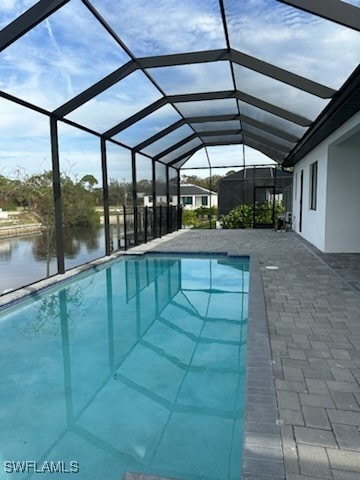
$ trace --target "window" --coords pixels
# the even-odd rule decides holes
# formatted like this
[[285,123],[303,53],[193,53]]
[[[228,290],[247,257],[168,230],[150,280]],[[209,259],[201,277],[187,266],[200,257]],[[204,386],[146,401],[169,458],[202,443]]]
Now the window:
[[201,199],[201,205],[203,206],[207,206],[208,204],[208,197],[206,196],[202,196]]
[[318,162],[315,162],[310,165],[310,209],[312,210],[316,210],[317,208],[317,188],[318,166]]
[[193,200],[191,196],[185,196],[187,197],[182,197],[182,204],[185,205],[191,205],[193,204]]

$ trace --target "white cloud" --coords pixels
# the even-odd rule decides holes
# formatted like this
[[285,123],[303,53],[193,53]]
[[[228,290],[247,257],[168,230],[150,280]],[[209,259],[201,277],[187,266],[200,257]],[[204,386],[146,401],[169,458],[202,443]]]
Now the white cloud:
[[153,3],[140,0],[134,0],[130,2],[120,1],[115,3],[110,0],[94,0],[93,3],[115,29],[123,38],[129,47],[137,56],[144,56],[158,54],[200,50],[212,48],[222,48],[226,47],[222,25],[219,19],[219,6],[217,1],[202,1],[184,0],[180,2],[176,0],[157,0],[155,9]]
[[23,13],[36,3],[39,0],[1,0],[0,7],[0,30],[10,22],[14,20]]
[[177,94],[196,93],[211,91],[233,90],[233,85],[230,67],[230,63],[226,61],[214,62],[200,64],[155,68],[149,70],[150,73],[157,82],[165,91],[169,95]]
[[[7,92],[51,110],[68,100],[128,61],[128,57],[121,48],[100,25],[82,4],[77,0],[73,0],[4,50],[0,58],[0,66],[2,73],[0,87]],[[0,11],[0,22],[4,23],[4,13]]]
[[9,101],[0,98],[0,108],[1,112],[0,119],[0,135],[4,140],[2,140],[2,147],[5,140],[8,141],[9,138],[15,138],[20,137],[24,138],[39,137],[48,135],[49,129],[49,121],[47,117]]
[[[59,70],[61,76],[62,76],[67,88],[67,92],[69,97],[74,97],[74,90],[73,88],[70,74],[65,69],[60,67],[69,63],[60,61],[58,67],[59,65],[58,71]],[[48,34],[50,40],[50,44],[54,49],[60,59],[62,58],[63,54],[58,42],[54,34],[52,29],[50,20],[46,18],[45,24]]]
[[[233,145],[231,146],[221,146],[209,147],[207,148],[211,165],[213,167],[227,167],[222,170],[222,168],[213,168],[212,174],[221,174],[230,169],[242,168],[243,164],[243,150],[242,145]],[[182,167],[189,168],[200,168],[203,170],[193,170],[193,174],[200,176],[209,176],[209,165],[205,150],[204,148],[195,153],[187,163]],[[245,146],[245,165],[248,166],[250,165],[275,164],[271,159],[255,149]],[[185,169],[183,173],[190,174]]]
[[235,64],[234,68],[238,90],[259,98],[269,103],[300,115],[313,121],[325,107],[329,101],[320,98],[274,79]]
[[152,103],[161,97],[160,93],[145,76],[142,72],[138,71],[127,77],[121,82],[112,87],[77,109],[67,117],[72,120],[85,125],[98,131],[103,132],[116,125]]
[[334,88],[339,88],[358,64],[360,45],[360,37],[358,33],[352,30],[272,0],[244,0],[240,2],[225,1],[231,41],[233,47],[264,60]]
[[114,137],[118,141],[125,143],[130,146],[134,146],[142,142],[172,124],[181,119],[180,115],[175,110],[170,104],[167,104],[162,107],[138,122],[124,130]]
[[15,9],[16,3],[17,0],[2,0],[1,6],[0,8],[0,12],[2,11],[6,12],[11,11]]

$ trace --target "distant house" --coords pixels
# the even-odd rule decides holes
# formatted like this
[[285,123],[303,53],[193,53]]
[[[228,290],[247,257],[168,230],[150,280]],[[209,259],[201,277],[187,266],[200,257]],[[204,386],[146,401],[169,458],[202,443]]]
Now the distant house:
[[[190,184],[180,184],[180,202],[183,207],[190,210],[194,210],[201,207],[210,208],[210,206],[217,208],[218,204],[218,197],[217,193],[196,185]],[[143,194],[141,197],[141,201],[144,206],[153,207],[153,201],[152,196]],[[166,204],[166,196],[157,196],[157,204]],[[170,204],[174,205],[178,204],[177,196],[175,195],[170,196]]]
[[184,208],[188,209],[193,210],[197,209],[201,207],[209,208],[210,206],[217,208],[218,204],[218,196],[216,192],[212,191],[196,185],[190,184],[180,184],[180,201]]

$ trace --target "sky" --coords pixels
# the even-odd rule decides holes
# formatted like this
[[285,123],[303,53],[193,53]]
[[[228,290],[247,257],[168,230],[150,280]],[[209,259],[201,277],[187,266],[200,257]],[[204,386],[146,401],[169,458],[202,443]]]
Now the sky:
[[[130,57],[96,21],[80,0],[72,0],[67,4],[2,52],[0,56],[0,90],[52,111],[110,73],[127,63]],[[225,0],[231,47],[338,90],[357,65],[360,48],[359,33],[300,11],[274,0]],[[227,48],[217,0],[116,0],[90,0],[130,50],[138,57]],[[9,174],[20,167],[32,173],[51,168],[48,118],[0,98],[0,174]],[[68,115],[69,119],[100,132],[104,132],[160,98],[162,94],[142,72],[137,71]],[[227,62],[213,63],[148,69],[163,92],[175,94],[232,89],[231,71]],[[236,65],[235,73],[237,89],[298,113],[313,121],[328,102]],[[79,176],[89,173],[101,178],[99,141],[91,135],[63,125],[60,129],[60,157],[64,171],[69,169]],[[134,146],[180,119],[179,109],[192,109],[193,115],[202,108],[221,112],[226,104],[214,101],[210,105],[179,105],[177,110],[168,104],[117,135],[116,140]],[[242,165],[242,147],[208,147],[208,153],[214,165]],[[2,28],[36,2],[32,0],[1,0],[0,5],[0,24]],[[112,148],[109,169],[113,175],[122,178],[129,175],[129,151],[119,148],[116,154]],[[240,106],[260,120],[265,119],[282,129],[284,121],[246,106]],[[246,151],[246,164],[267,163],[270,159],[247,146]],[[203,150],[196,153],[187,166],[207,166],[207,157]],[[189,134],[187,128],[174,132],[173,137],[180,140]],[[148,148],[148,153],[156,153],[165,144],[161,142]],[[360,6],[360,0],[352,0],[352,4]],[[297,135],[302,135],[304,130],[298,129]]]

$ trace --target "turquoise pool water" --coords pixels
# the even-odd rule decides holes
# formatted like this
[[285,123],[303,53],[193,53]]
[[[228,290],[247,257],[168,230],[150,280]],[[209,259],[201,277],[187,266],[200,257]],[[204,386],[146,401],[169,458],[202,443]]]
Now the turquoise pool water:
[[51,478],[98,479],[121,480],[125,471],[140,472],[185,480],[227,480],[240,478],[245,376],[249,273],[249,259],[221,256],[181,257],[170,255],[158,256],[128,257],[41,294],[37,297],[0,312],[0,479]]

